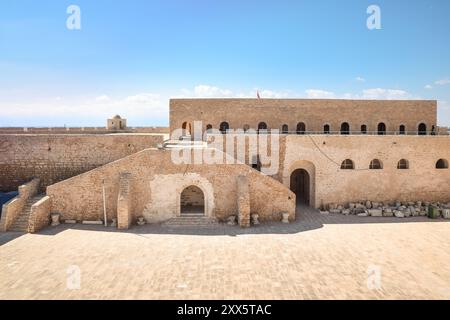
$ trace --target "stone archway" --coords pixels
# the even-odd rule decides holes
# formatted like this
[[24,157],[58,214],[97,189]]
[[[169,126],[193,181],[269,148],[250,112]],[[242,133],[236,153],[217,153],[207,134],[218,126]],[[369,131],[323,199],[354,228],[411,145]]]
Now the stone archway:
[[205,216],[205,197],[203,191],[197,186],[192,185],[185,188],[182,192],[180,198],[180,216],[193,215],[200,215]]
[[[311,207],[315,208],[319,208],[320,204],[316,200],[316,183],[315,179],[316,173],[315,165],[311,161],[305,160],[296,160],[287,165],[283,171],[283,184],[297,195],[297,204],[302,203]],[[299,184],[303,186],[302,188],[298,189],[298,185],[295,189],[295,178]],[[292,182],[294,185],[291,185]]]
[[309,205],[311,204],[310,191],[310,177],[308,172],[304,169],[297,169],[291,173],[290,180],[290,190],[296,194],[296,200],[297,204]]

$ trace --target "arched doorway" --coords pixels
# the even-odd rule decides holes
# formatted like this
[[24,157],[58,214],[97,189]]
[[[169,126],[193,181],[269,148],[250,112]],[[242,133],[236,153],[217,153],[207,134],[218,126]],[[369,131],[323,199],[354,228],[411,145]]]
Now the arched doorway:
[[291,191],[295,193],[296,195],[297,204],[303,204],[309,206],[311,202],[310,199],[310,177],[308,172],[304,169],[298,169],[291,173],[290,182],[290,187]]
[[219,131],[220,130],[222,134],[226,134],[229,129],[229,125],[228,122],[222,122],[219,127]]
[[349,135],[350,133],[350,127],[349,123],[345,122],[341,124],[341,135]]
[[306,131],[306,127],[305,123],[301,122],[297,124],[297,134],[303,135],[303,133],[304,135]]
[[264,122],[260,122],[258,125],[258,133],[267,133],[268,127],[266,123]]
[[193,185],[184,189],[181,194],[180,201],[180,205],[181,209],[180,212],[182,216],[191,215],[205,215],[205,199],[203,191],[198,187]]
[[420,123],[418,127],[418,134],[421,135],[427,135],[427,127],[425,123]]
[[386,135],[386,127],[385,123],[382,122],[378,124],[378,135]]

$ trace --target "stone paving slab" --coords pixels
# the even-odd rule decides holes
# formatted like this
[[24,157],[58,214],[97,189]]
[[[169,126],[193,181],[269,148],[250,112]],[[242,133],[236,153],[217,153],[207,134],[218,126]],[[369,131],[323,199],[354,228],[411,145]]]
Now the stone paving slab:
[[[38,234],[26,234],[6,233],[0,234],[0,299],[450,299],[450,223],[443,220],[434,221],[421,217],[406,219],[323,215],[313,210],[299,207],[297,221],[289,225],[270,223],[244,230],[224,225],[213,228],[171,228],[160,225],[134,227],[126,233],[99,226],[65,225],[47,229]],[[79,269],[81,277],[78,289],[76,273]]]

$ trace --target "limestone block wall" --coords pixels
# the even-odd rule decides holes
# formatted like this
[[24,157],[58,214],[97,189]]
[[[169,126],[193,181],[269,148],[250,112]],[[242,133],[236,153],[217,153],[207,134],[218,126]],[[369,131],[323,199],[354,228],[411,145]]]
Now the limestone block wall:
[[[110,134],[118,132],[116,130],[111,130],[106,127],[0,127],[0,134]],[[154,126],[152,127],[127,127],[126,130],[121,130],[122,133],[141,133],[164,134],[169,134],[169,127],[158,127]]]
[[155,147],[164,141],[164,135],[142,134],[116,134],[94,135],[89,134],[79,135],[0,135],[0,191],[13,191],[20,185],[36,177],[41,180],[41,188],[63,180],[124,157],[150,147]]
[[238,197],[237,202],[238,200],[238,221],[240,226],[245,228],[246,227],[250,227],[251,204],[250,197],[249,183],[246,176],[238,176],[237,179]]
[[14,221],[19,215],[22,211],[28,199],[36,195],[38,192],[40,182],[39,179],[33,179],[32,181],[26,184],[20,186],[18,190],[18,196],[3,205],[2,209],[2,213],[0,221],[0,231],[7,231],[11,226]]
[[46,196],[40,200],[31,207],[31,215],[30,213],[28,232],[33,233],[37,232],[42,229],[49,225],[50,221],[51,205],[51,201],[50,197]]
[[130,211],[130,184],[131,174],[125,172],[120,174],[119,181],[119,192],[117,206],[117,220],[119,229],[128,229],[132,222],[132,217]]
[[[281,164],[279,174],[274,177],[289,187],[291,173],[297,169],[305,169],[310,175],[311,204],[318,208],[321,204],[354,202],[363,200],[384,201],[439,201],[446,202],[450,201],[450,169],[435,169],[436,162],[442,158],[450,161],[450,136],[326,136],[322,135],[310,136],[298,136],[294,135],[285,137],[281,143],[280,159]],[[346,159],[351,159],[355,166],[355,170],[342,170],[339,165]],[[369,170],[369,164],[374,159],[378,159],[382,162],[383,170]],[[409,169],[405,170],[396,169],[400,159],[406,159],[409,164]]]
[[260,122],[266,123],[268,129],[276,129],[281,130],[283,125],[288,125],[288,130],[294,133],[297,129],[297,124],[301,122],[305,123],[305,130],[312,132],[323,132],[324,125],[328,124],[332,132],[339,132],[342,123],[347,122],[352,133],[361,133],[361,125],[366,125],[369,132],[376,132],[379,123],[384,122],[387,132],[398,132],[401,124],[405,126],[405,130],[413,132],[417,130],[420,123],[426,124],[428,133],[437,123],[437,101],[411,100],[400,101],[388,100],[351,100],[295,99],[170,99],[170,130],[181,129],[184,122],[192,125],[196,121],[202,121],[203,132],[209,124],[215,129],[219,129],[221,122],[228,122],[230,129],[243,129],[246,125],[251,128],[257,129]]
[[142,215],[150,222],[161,222],[180,215],[181,194],[184,189],[192,185],[196,186],[202,190],[205,198],[205,216],[214,217],[225,221],[230,215],[238,215],[237,200],[238,193],[236,179],[240,175],[247,176],[251,189],[259,191],[251,194],[252,211],[257,211],[262,221],[280,217],[282,212],[289,212],[293,217],[295,213],[294,196],[290,190],[280,183],[252,169],[246,165],[238,164],[234,165],[176,164],[172,161],[170,150],[160,150],[148,149],[48,187],[47,194],[52,198],[52,212],[62,214],[62,219],[89,220],[98,220],[103,218],[102,181],[105,180],[107,215],[109,220],[117,216],[117,202],[119,191],[119,178],[121,172],[128,172],[132,180],[130,188],[130,210],[133,220]]

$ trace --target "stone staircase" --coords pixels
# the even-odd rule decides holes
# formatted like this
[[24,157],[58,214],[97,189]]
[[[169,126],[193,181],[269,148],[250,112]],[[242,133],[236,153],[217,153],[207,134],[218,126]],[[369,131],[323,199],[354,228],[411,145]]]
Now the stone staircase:
[[29,218],[29,217],[31,213],[31,207],[37,202],[42,199],[46,195],[38,195],[28,199],[21,213],[17,217],[12,224],[8,231],[17,232],[28,232]]
[[206,217],[202,215],[196,214],[183,214],[183,216],[171,219],[165,222],[163,225],[171,227],[217,227],[220,225],[217,219],[213,218]]

